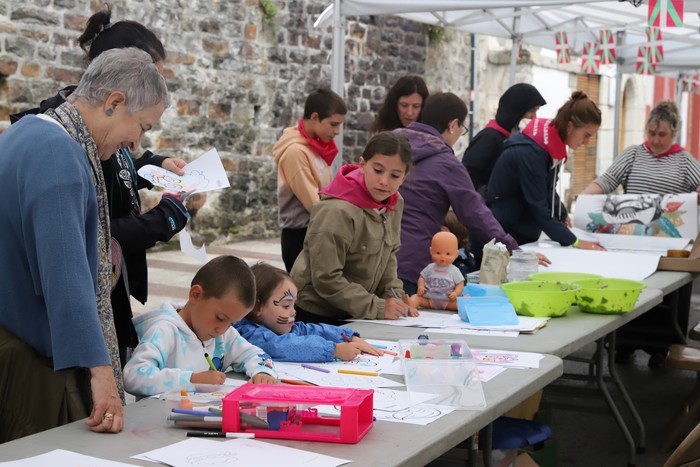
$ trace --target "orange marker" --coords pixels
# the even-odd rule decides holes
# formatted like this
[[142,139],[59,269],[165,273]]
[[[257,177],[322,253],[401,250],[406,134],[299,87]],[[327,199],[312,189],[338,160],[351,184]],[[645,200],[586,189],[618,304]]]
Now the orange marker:
[[384,354],[393,355],[391,356],[396,356],[399,355],[395,352],[390,351],[386,350],[385,349]]
[[368,376],[379,376],[379,374],[375,372],[363,371],[349,370],[341,369],[337,369],[338,373],[347,374],[359,375]]
[[280,379],[280,382],[287,384],[295,385],[312,386],[317,386],[315,384],[303,381],[284,379]]

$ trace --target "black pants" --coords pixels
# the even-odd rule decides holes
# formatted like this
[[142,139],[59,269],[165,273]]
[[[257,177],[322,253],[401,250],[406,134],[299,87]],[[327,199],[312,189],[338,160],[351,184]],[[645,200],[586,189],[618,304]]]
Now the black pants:
[[303,249],[304,241],[307,230],[307,228],[301,229],[282,229],[281,236],[281,242],[282,258],[287,272],[290,272],[296,259]]
[[332,325],[339,326],[347,325],[346,321],[335,318],[328,317],[314,314],[295,306],[296,315],[295,320],[299,322],[319,324],[328,324]]

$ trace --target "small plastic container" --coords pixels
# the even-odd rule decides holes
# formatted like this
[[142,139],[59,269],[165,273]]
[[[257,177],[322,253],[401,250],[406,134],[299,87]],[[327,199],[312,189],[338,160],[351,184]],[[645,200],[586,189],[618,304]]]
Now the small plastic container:
[[538,272],[539,269],[537,256],[535,252],[520,250],[513,250],[508,267],[508,282],[525,281],[529,280],[530,275]]
[[197,385],[197,390],[193,392],[189,392],[183,389],[174,389],[163,394],[166,403],[166,407],[169,415],[173,408],[192,410],[197,410],[202,407],[221,406],[223,397],[227,395],[232,388],[224,385]]
[[435,394],[437,398],[431,399],[428,403],[454,406],[461,410],[479,410],[487,407],[476,363],[465,340],[442,340],[420,339],[418,340],[398,340],[407,391]]
[[[223,399],[223,415],[222,432],[233,432],[254,433],[256,437],[356,444],[373,426],[373,398],[374,390],[331,387],[288,386],[247,383],[234,390]],[[334,406],[340,409],[340,417],[319,415],[318,408],[308,406]],[[243,428],[241,422],[250,425]]]

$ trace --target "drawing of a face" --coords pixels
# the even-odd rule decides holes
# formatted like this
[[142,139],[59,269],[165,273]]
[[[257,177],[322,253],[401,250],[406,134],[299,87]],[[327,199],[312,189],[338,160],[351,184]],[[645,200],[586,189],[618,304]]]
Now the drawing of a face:
[[289,279],[283,279],[273,291],[269,299],[260,305],[260,309],[256,313],[256,319],[263,325],[279,335],[289,333],[294,325],[296,312],[294,308],[297,293],[297,289],[293,282]]

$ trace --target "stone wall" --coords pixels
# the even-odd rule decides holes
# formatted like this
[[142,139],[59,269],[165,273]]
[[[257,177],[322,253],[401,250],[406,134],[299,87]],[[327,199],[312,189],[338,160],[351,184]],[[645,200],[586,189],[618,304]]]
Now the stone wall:
[[[277,235],[276,214],[276,173],[270,150],[285,127],[295,124],[302,113],[305,96],[315,88],[330,86],[330,56],[332,36],[330,28],[314,29],[312,25],[329,0],[271,1],[278,9],[276,16],[266,18],[259,0],[154,0],[147,2],[132,0],[113,0],[113,20],[134,19],[150,27],[162,39],[168,54],[165,70],[173,105],[164,113],[160,126],[146,135],[142,146],[162,154],[190,160],[213,146],[222,155],[232,188],[190,199],[194,234],[208,243]],[[454,85],[464,99],[468,96],[468,35],[451,32],[443,44],[430,46],[424,25],[390,16],[348,18],[346,50],[346,96],[349,109],[344,132],[344,153],[347,161],[355,161],[367,139],[367,132],[387,90],[400,75],[414,73],[426,76],[429,87]],[[88,17],[104,3],[96,0],[29,0],[22,2],[0,0],[0,122],[6,127],[10,113],[33,107],[65,85],[77,83],[84,68],[83,53],[75,43]]]

